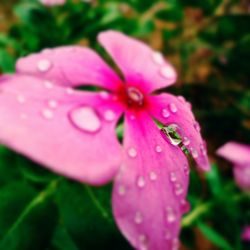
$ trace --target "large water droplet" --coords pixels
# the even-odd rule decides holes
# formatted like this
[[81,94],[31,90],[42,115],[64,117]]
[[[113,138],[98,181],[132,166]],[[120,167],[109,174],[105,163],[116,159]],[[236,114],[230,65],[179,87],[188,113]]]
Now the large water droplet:
[[180,183],[176,183],[175,186],[175,193],[177,196],[181,195],[184,191],[181,184]]
[[163,65],[164,63],[164,59],[163,55],[159,52],[154,52],[152,56],[153,62],[154,62],[159,65]]
[[170,103],[169,106],[169,108],[172,113],[176,113],[178,111],[177,107],[174,103]]
[[175,182],[177,179],[176,173],[174,172],[170,172],[170,180],[171,182]]
[[144,187],[146,183],[145,182],[145,178],[143,176],[139,176],[137,180],[137,186],[141,188],[143,188]]
[[70,118],[74,125],[80,129],[85,131],[88,132],[97,132],[101,127],[101,122],[94,109],[90,107],[86,106],[82,106],[84,107],[80,107],[76,108],[70,112]]
[[130,147],[128,150],[128,154],[131,158],[135,158],[137,155],[137,151],[134,147]]
[[168,118],[170,115],[169,111],[167,109],[163,108],[161,113],[164,118]]
[[162,149],[160,145],[156,145],[155,150],[157,153],[163,152],[162,151]]
[[167,79],[174,78],[175,76],[175,72],[173,68],[171,67],[173,66],[168,65],[167,66],[163,66],[160,71],[161,75],[165,78]]
[[171,125],[166,126],[161,129],[161,133],[165,140],[169,141],[172,145],[176,146],[180,144],[182,141],[181,137],[180,136],[177,131],[178,129],[178,125],[174,124],[169,124]]
[[167,212],[166,217],[168,222],[171,223],[175,221],[176,220],[176,216],[174,211],[172,207],[168,206],[166,209],[166,214]]
[[141,224],[143,220],[143,216],[142,216],[141,212],[139,212],[137,211],[135,215],[134,220],[136,224]]
[[42,114],[44,118],[48,119],[52,119],[54,116],[54,114],[52,110],[48,109],[46,109],[46,108],[42,110]]
[[41,59],[43,60],[39,60],[37,63],[37,67],[40,72],[45,72],[49,70],[52,65],[52,64],[49,60],[45,59]]
[[110,110],[106,110],[104,113],[104,117],[106,121],[114,121],[116,117],[116,114],[113,112],[115,111],[113,111],[109,109]]

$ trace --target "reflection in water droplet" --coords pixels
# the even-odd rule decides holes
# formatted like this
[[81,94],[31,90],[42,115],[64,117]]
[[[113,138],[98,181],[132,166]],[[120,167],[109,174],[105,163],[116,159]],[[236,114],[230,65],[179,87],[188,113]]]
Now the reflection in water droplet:
[[52,119],[54,116],[53,111],[52,111],[49,109],[43,109],[42,112],[43,117],[47,119]]
[[137,186],[141,188],[143,188],[144,187],[146,183],[145,184],[145,180],[143,176],[139,176],[137,180]]
[[82,107],[80,107],[76,108],[70,112],[70,118],[73,124],[78,128],[85,131],[86,132],[97,132],[101,127],[101,122],[95,111],[92,107],[84,106]]
[[178,110],[175,104],[174,103],[170,103],[169,106],[169,108],[172,113],[176,113]]
[[37,67],[40,72],[45,72],[49,70],[52,65],[50,61],[46,59],[41,59],[43,60],[39,60],[37,63]]
[[143,217],[141,213],[140,212],[136,212],[134,220],[136,224],[141,224],[143,220]]
[[161,113],[164,118],[168,118],[170,115],[169,111],[167,109],[163,108]]
[[137,156],[137,152],[135,148],[134,147],[130,147],[128,150],[128,154],[131,158],[135,158]]
[[139,250],[148,250],[148,245],[147,241],[148,241],[146,236],[142,234],[140,235],[139,236]]
[[115,115],[114,111],[110,110],[106,110],[104,113],[104,117],[106,121],[113,121],[116,117],[116,113]]
[[171,125],[166,126],[161,129],[161,133],[165,140],[166,140],[171,143],[171,144],[175,146],[179,145],[182,141],[181,137],[180,136],[177,131],[179,130],[178,125],[174,124],[169,124]]

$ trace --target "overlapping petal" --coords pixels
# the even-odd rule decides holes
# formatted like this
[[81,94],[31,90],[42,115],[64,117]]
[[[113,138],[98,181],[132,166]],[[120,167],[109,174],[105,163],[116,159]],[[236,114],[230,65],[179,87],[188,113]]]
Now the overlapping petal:
[[75,91],[71,89],[58,86],[49,81],[36,78],[32,76],[28,76],[16,75],[3,77],[0,82],[0,139],[4,144],[17,151],[46,166],[56,172],[77,180],[96,185],[105,183],[111,179],[116,173],[121,161],[121,149],[115,133],[115,125],[121,113],[121,108],[106,96],[85,92]]
[[121,83],[119,78],[116,74],[103,60],[97,53],[90,49],[77,46],[66,46],[53,49],[47,49],[39,53],[33,54],[26,57],[22,58],[17,61],[16,68],[18,73],[31,74],[41,78],[51,79],[59,84],[69,86],[94,85],[105,89],[114,90],[118,88]]
[[183,97],[176,97],[172,95],[164,93],[156,96],[152,96],[150,102],[151,102],[150,106],[149,104],[151,116],[159,121],[165,125],[176,124],[179,128],[177,132],[182,136],[182,142],[192,155],[195,160],[200,168],[204,170],[209,170],[210,168],[209,162],[207,156],[206,146],[201,136],[200,127],[193,114],[190,107],[190,104],[186,102]]
[[233,163],[237,165],[244,165],[249,164],[250,166],[250,146],[246,145],[231,141],[232,142],[229,142],[224,145],[217,150],[217,154],[222,157]]
[[115,181],[113,193],[113,210],[116,221],[119,227],[125,236],[136,249],[160,250],[165,249],[178,249],[178,237],[180,229],[180,223],[181,215],[186,212],[188,207],[185,200],[188,183],[188,164],[185,156],[179,148],[167,143],[162,137],[159,130],[148,115],[144,113],[132,121],[127,113],[125,123],[124,150],[125,148],[123,164],[119,173]]
[[101,32],[98,38],[99,41],[104,47],[114,60],[121,70],[124,75],[126,82],[131,83],[140,84],[146,91],[151,92],[157,89],[162,88],[168,86],[172,84],[176,81],[177,75],[173,67],[166,61],[164,59],[160,53],[154,51],[145,44],[139,41],[129,37],[119,32],[112,31]]
[[66,0],[40,0],[41,3],[47,6],[50,6],[61,5],[65,4]]

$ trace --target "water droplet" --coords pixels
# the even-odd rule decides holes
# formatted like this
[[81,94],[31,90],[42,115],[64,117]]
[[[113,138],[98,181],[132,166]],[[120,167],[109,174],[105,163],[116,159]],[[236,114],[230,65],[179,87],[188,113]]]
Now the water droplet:
[[183,145],[188,146],[190,144],[190,140],[186,137],[183,137]]
[[155,150],[157,153],[163,152],[162,151],[162,149],[160,145],[156,145]]
[[137,180],[137,186],[141,188],[143,188],[144,187],[146,183],[145,182],[145,178],[143,176],[139,176]]
[[152,56],[153,61],[157,64],[159,65],[163,65],[164,63],[164,59],[163,55],[159,52],[154,52]]
[[200,132],[201,129],[200,126],[198,122],[195,122],[194,125],[195,130],[198,132]]
[[200,146],[201,154],[204,156],[206,156],[207,152],[206,147],[204,143],[203,142]]
[[188,175],[189,175],[190,171],[188,165],[184,165],[183,169],[185,174]]
[[136,103],[138,105],[142,105],[143,103],[144,97],[140,90],[136,89],[138,88],[133,87],[129,87],[127,90],[128,102],[129,104],[134,103]]
[[140,212],[136,212],[134,219],[134,220],[136,224],[141,224],[143,220],[143,217],[141,213]]
[[148,245],[147,238],[144,234],[140,234],[142,235],[139,235],[139,241],[140,247],[139,245],[139,250],[148,250]]
[[128,149],[128,154],[131,158],[135,158],[137,156],[137,152],[135,148],[133,147],[132,147]]
[[104,113],[104,117],[106,121],[113,121],[116,117],[116,113],[115,115],[114,111],[110,110],[106,110]]
[[74,125],[80,129],[85,131],[88,132],[97,132],[101,127],[101,122],[94,109],[90,107],[86,106],[82,106],[84,107],[80,107],[76,108],[70,112],[70,118]]
[[157,178],[157,174],[153,171],[152,170],[149,174],[149,177],[151,181],[155,181]]
[[170,180],[171,182],[175,182],[177,179],[176,173],[174,172],[170,172]]
[[43,60],[39,60],[37,64],[37,67],[40,72],[45,72],[49,70],[52,65],[50,61],[46,59],[41,59]]
[[53,109],[57,108],[58,104],[56,100],[49,100],[48,102],[48,106]]
[[24,96],[22,95],[18,95],[17,97],[17,101],[21,104],[25,103],[26,100]]
[[181,184],[180,183],[176,183],[175,186],[175,193],[177,196],[181,195],[184,191]]
[[99,93],[101,98],[104,100],[110,99],[109,98],[110,94],[106,91],[102,91]]
[[73,89],[69,87],[67,88],[66,89],[66,93],[70,95],[72,95],[74,93],[74,89]]
[[43,117],[47,119],[52,119],[54,116],[53,111],[49,109],[43,109],[42,112]]
[[166,126],[161,129],[161,133],[165,140],[169,141],[172,145],[176,146],[180,144],[182,141],[181,137],[180,136],[177,131],[179,128],[178,129],[178,125],[174,124],[171,124],[167,126]]
[[174,68],[173,70],[172,66],[168,65],[167,66],[163,66],[160,71],[161,75],[165,78],[167,79],[172,78],[174,78],[176,74],[175,73]]
[[170,207],[170,206],[166,208],[167,216],[167,221],[170,223],[174,222],[176,220],[176,216],[174,211],[172,207]]
[[198,158],[198,154],[197,150],[196,150],[192,148],[191,149],[190,148],[191,154],[194,159]]
[[172,238],[171,233],[172,232],[168,229],[166,229],[165,234],[165,238],[166,240],[170,240]]
[[51,81],[46,80],[45,82],[44,80],[44,84],[45,88],[50,89],[52,89],[54,85],[53,84]]
[[119,185],[118,190],[118,194],[122,196],[125,195],[126,191],[126,190],[125,186],[121,185]]
[[164,118],[168,118],[170,115],[169,111],[167,109],[163,108],[161,113]]
[[169,106],[169,108],[172,113],[176,113],[178,111],[177,107],[174,103],[170,103]]

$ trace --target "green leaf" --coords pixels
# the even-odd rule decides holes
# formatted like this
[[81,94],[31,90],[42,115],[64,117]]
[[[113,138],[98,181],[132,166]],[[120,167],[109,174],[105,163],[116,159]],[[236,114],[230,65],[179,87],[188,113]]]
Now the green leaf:
[[213,229],[205,224],[201,222],[199,222],[198,225],[198,227],[204,235],[205,236],[212,242],[223,250],[234,250],[226,240],[226,239]]

